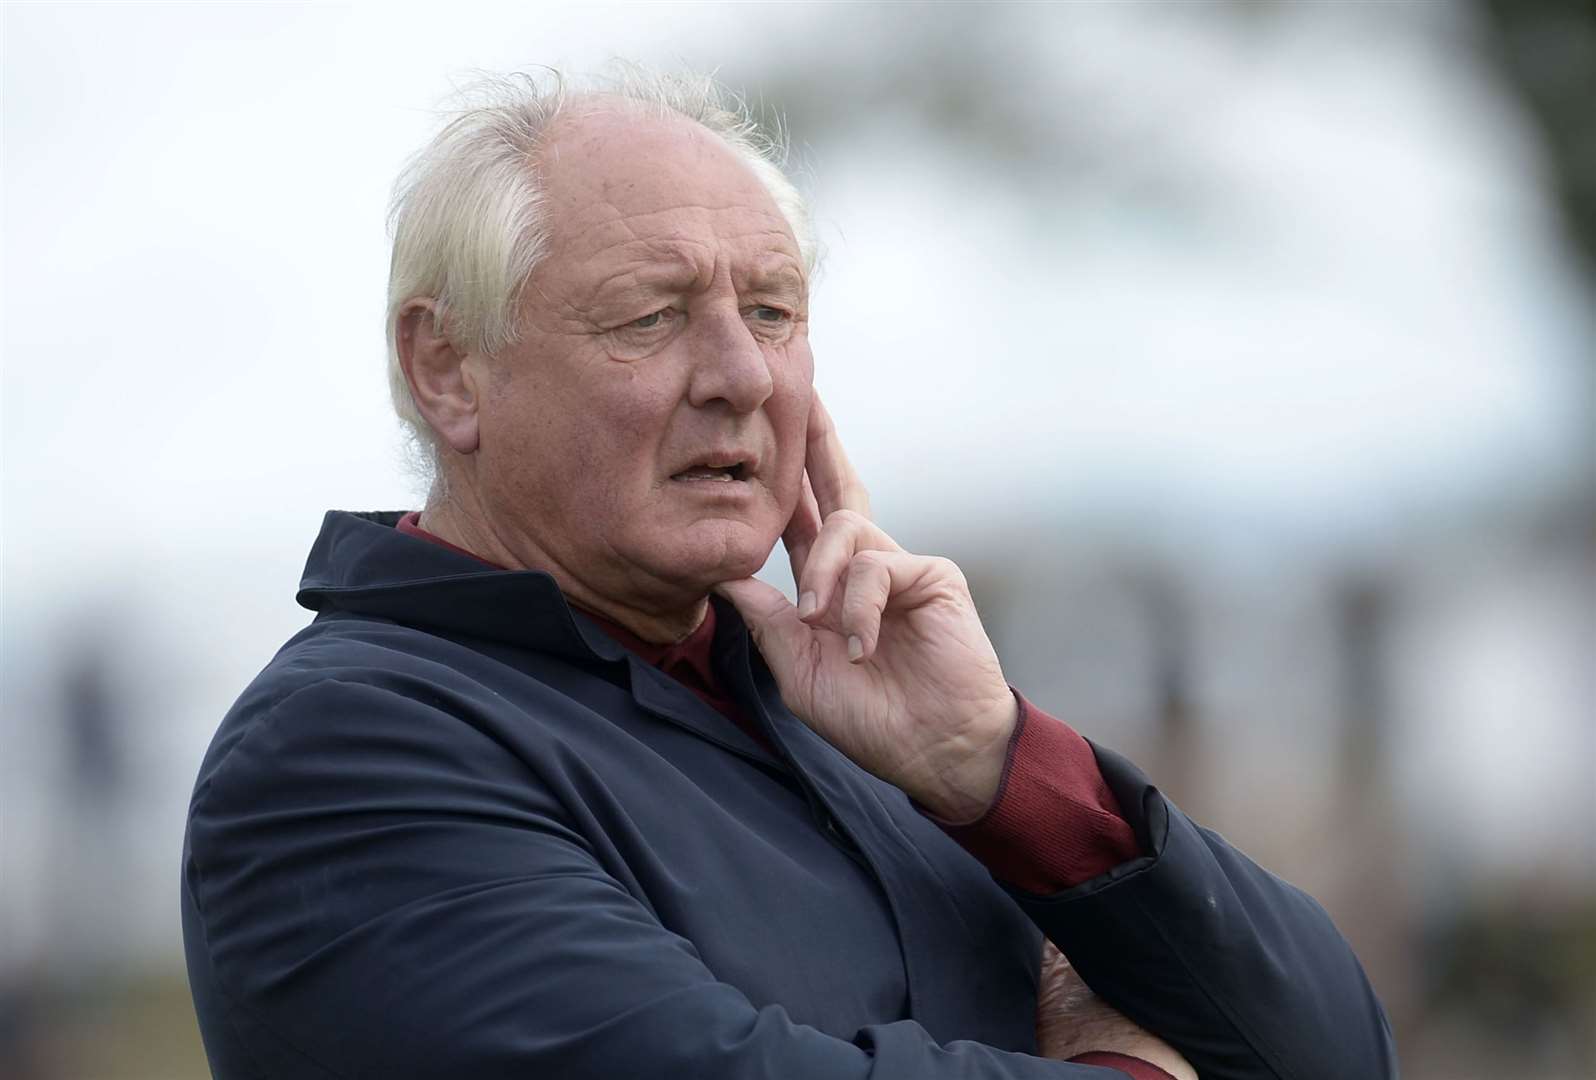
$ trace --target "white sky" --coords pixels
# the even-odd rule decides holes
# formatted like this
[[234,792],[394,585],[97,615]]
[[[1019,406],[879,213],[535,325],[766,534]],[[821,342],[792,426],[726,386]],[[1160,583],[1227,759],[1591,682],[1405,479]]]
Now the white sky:
[[[1371,528],[1417,501],[1443,505],[1566,463],[1578,417],[1564,369],[1589,332],[1551,262],[1531,151],[1474,79],[1408,46],[1330,26],[1251,53],[1202,27],[1135,35],[1100,14],[1057,19],[1057,58],[1085,88],[1132,114],[1198,98],[1174,144],[1196,187],[1222,187],[1221,214],[1159,216],[1108,191],[1062,185],[1048,226],[984,164],[923,138],[861,129],[813,150],[819,217],[832,254],[816,300],[818,377],[878,495],[909,514],[957,496],[985,513],[1156,509],[1202,520],[1240,513],[1285,529]],[[6,234],[5,427],[7,516],[54,527],[13,529],[11,556],[43,561],[127,549],[102,528],[112,517],[153,545],[180,531],[225,549],[240,525],[299,542],[321,508],[405,504],[381,380],[382,210],[396,166],[427,134],[433,106],[460,72],[552,59],[589,67],[612,53],[706,61],[773,43],[771,24],[817,23],[803,8],[526,5],[436,8],[113,4],[6,8]],[[1111,48],[1116,66],[1088,63]]]

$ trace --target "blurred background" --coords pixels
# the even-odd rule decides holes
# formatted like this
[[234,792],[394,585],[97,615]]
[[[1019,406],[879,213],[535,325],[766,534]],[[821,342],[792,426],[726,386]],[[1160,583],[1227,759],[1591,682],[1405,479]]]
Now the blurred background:
[[1325,903],[1357,947],[1392,1015],[1408,1078],[1589,1078],[1596,1071],[1596,20],[1589,3],[1233,3],[586,5],[7,4],[3,10],[3,731],[0,736],[0,1072],[15,1078],[187,1078],[207,1075],[183,975],[176,888],[184,809],[204,746],[233,697],[307,616],[292,597],[323,510],[418,507],[383,384],[384,212],[393,177],[472,69],[595,68],[614,56],[709,69],[786,123],[827,251],[812,307],[818,383],[873,494],[878,518],[910,549],[946,553],[964,565],[1012,681],[1047,708],[1140,761],[1185,808]]

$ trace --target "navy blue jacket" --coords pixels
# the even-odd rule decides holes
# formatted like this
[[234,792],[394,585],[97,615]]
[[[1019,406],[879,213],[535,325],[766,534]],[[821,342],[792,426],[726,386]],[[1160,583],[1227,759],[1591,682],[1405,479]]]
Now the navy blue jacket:
[[858,769],[789,713],[734,609],[717,608],[717,671],[779,752],[772,754],[674,680],[642,662],[569,607],[548,575],[496,570],[391,528],[398,514],[328,514],[298,595],[318,617],[284,646],[226,716],[204,760],[192,799],[183,862],[183,923],[190,979],[207,1053],[218,1078],[770,1078],[776,1080],[1113,1077],[1117,1072],[1032,1057],[1040,933],[1053,939],[1098,993],[1179,1048],[1205,1077],[1372,1078],[1395,1075],[1388,1026],[1356,960],[1319,906],[1184,817],[1126,760],[1098,748],[1100,767],[1150,855],[1054,897],[1008,893],[892,787]]

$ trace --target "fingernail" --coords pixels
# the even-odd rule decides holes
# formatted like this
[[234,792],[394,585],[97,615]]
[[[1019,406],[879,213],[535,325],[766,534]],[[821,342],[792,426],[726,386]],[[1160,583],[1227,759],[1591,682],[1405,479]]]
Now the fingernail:
[[848,653],[850,662],[857,662],[862,658],[864,649],[861,639],[856,635],[850,635],[848,639]]
[[801,594],[798,612],[801,618],[807,618],[814,614],[818,607],[817,596],[811,591],[807,591]]

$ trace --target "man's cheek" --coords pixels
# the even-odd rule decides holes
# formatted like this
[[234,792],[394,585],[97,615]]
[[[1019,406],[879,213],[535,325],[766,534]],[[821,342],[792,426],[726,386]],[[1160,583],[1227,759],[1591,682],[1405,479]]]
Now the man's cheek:
[[812,385],[805,383],[790,395],[788,406],[779,419],[779,436],[782,453],[782,472],[784,477],[796,484],[800,482],[803,471],[810,409],[814,394]]
[[813,382],[814,364],[812,353],[806,333],[800,328],[786,345],[784,368],[791,378],[805,387],[811,387]]
[[787,353],[788,363],[782,366],[781,396],[783,404],[778,422],[786,435],[795,425],[800,446],[805,442],[807,430],[808,416],[814,394],[813,379],[814,367],[807,341],[799,339],[791,344]]
[[796,509],[803,490],[802,486],[805,463],[803,432],[800,430],[798,439],[782,462],[779,498],[783,527]]

